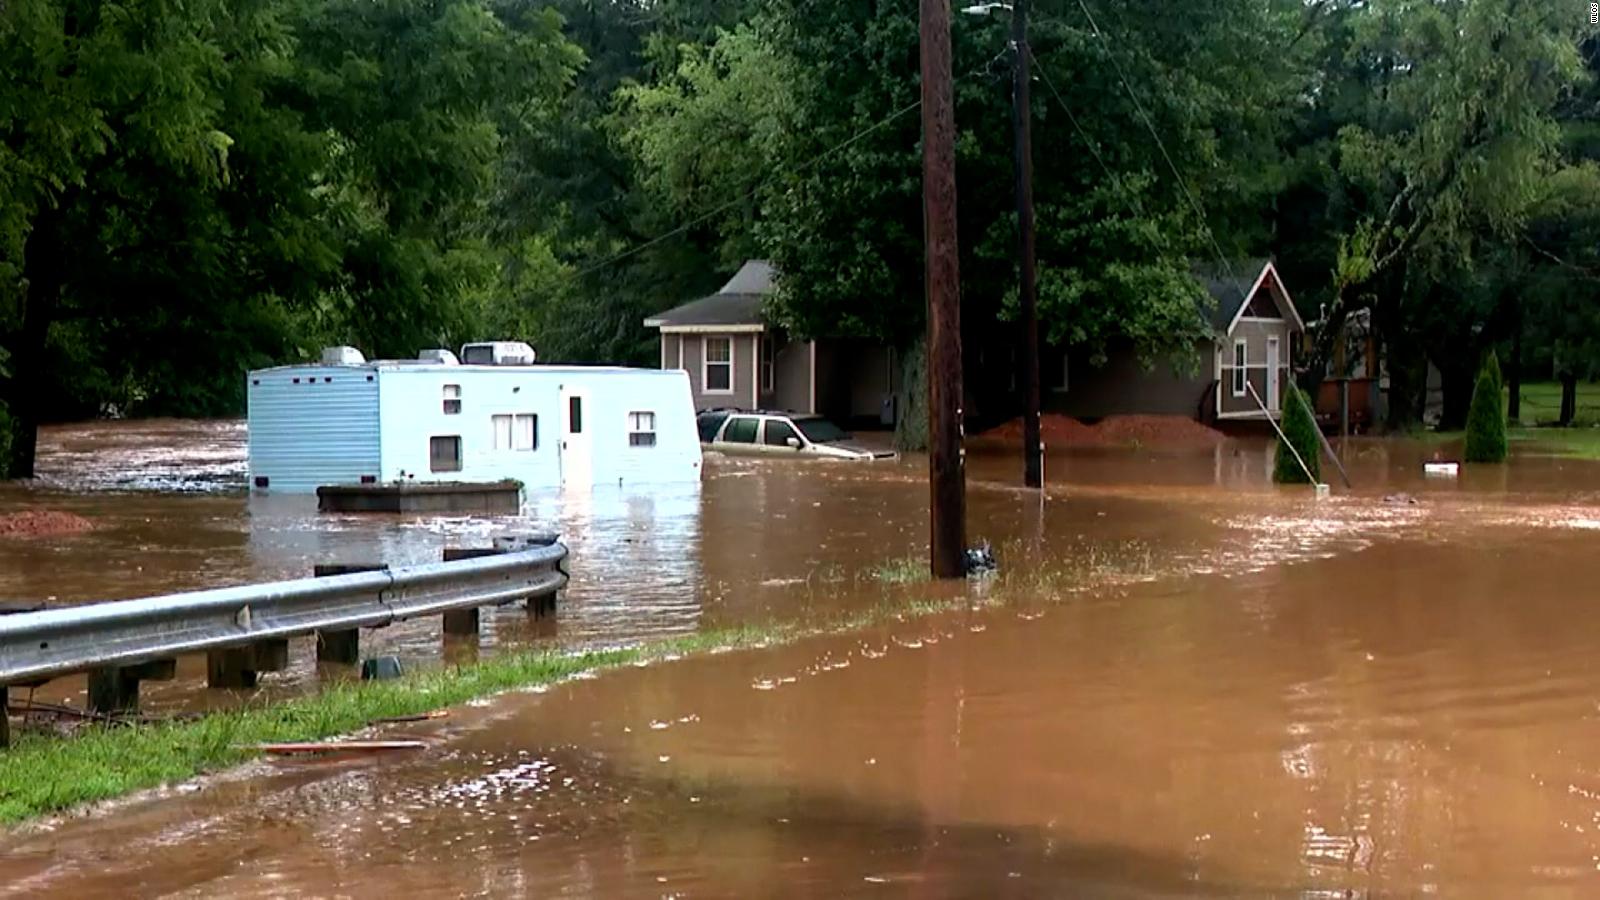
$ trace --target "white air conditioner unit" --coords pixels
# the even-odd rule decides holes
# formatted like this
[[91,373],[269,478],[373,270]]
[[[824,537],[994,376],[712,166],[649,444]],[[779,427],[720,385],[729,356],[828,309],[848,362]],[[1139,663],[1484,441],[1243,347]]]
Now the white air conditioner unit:
[[321,361],[322,365],[339,366],[360,366],[366,363],[365,357],[358,349],[348,346],[325,347],[321,354]]
[[461,362],[467,365],[484,365],[507,366],[533,365],[536,358],[535,352],[531,346],[524,342],[502,341],[465,344],[462,348],[460,356]]
[[452,351],[445,349],[428,349],[420,352],[418,357],[419,361],[452,366],[460,364],[457,357]]

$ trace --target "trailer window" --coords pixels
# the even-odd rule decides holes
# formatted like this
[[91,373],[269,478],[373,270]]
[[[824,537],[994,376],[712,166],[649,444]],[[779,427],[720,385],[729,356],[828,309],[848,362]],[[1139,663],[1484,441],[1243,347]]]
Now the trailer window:
[[531,451],[537,449],[537,414],[506,414],[492,416],[495,450]]
[[515,416],[515,426],[513,434],[513,448],[522,451],[531,451],[536,450],[538,445],[537,430],[538,415],[528,414],[520,414]]
[[568,434],[581,434],[583,430],[583,421],[582,398],[578,396],[570,396],[568,406]]
[[459,385],[447,384],[443,386],[443,413],[447,415],[459,414],[461,410],[461,389]]
[[628,414],[629,445],[635,447],[652,447],[656,445],[655,421],[655,413],[647,411],[635,411]]
[[447,472],[460,471],[462,467],[461,458],[461,436],[436,436],[430,438],[430,470],[434,472]]

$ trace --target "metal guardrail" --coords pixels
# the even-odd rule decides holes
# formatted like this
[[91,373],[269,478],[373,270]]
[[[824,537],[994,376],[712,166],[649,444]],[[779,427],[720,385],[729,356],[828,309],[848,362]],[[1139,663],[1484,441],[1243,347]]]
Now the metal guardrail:
[[558,544],[464,560],[185,593],[0,616],[0,685],[36,682],[53,677],[112,666],[127,666],[189,654],[329,631],[377,627],[420,616],[551,596],[565,584],[566,547]]

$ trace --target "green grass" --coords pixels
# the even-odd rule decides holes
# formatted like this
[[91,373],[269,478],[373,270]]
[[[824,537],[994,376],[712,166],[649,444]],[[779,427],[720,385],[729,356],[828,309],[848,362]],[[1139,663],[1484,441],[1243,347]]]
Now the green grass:
[[[1520,392],[1522,399],[1519,420],[1524,425],[1546,424],[1555,422],[1560,415],[1561,385],[1556,381],[1541,382],[1523,382]],[[1591,426],[1600,425],[1600,384],[1588,383],[1578,383],[1576,394],[1575,426]]]
[[[1512,447],[1534,445],[1538,451],[1544,451],[1554,455],[1585,459],[1600,459],[1600,427],[1586,426],[1577,426],[1569,428],[1536,428],[1520,426],[1513,426],[1508,429],[1508,438]],[[1404,433],[1405,437],[1430,445],[1439,445],[1463,442],[1464,432],[1459,430],[1442,432],[1423,429]]]
[[887,561],[871,568],[868,572],[873,579],[886,584],[908,584],[931,580],[931,571],[927,559],[912,557],[905,557]]
[[[856,630],[902,618],[926,615],[966,606],[972,601],[964,597],[947,600],[885,601],[878,606],[814,624],[786,623],[703,631],[627,647],[569,654],[548,650],[508,654],[463,667],[424,670],[392,681],[336,683],[313,695],[284,702],[211,714],[197,719],[119,726],[90,726],[69,737],[26,729],[14,734],[14,747],[0,751],[0,824],[14,824],[91,803],[181,781],[241,763],[257,755],[250,746],[270,742],[313,741],[359,731],[378,719],[420,714],[518,688],[552,683],[582,673],[667,657],[787,643],[812,635]],[[897,571],[908,568],[902,560],[884,565]]]

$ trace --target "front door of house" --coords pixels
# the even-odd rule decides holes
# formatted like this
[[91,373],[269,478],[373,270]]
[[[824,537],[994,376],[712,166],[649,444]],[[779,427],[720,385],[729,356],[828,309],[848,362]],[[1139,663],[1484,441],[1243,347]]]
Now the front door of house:
[[585,487],[592,484],[592,451],[590,422],[587,421],[587,392],[575,387],[563,385],[560,392],[561,410],[561,435],[560,456],[562,485],[569,487]]
[[1266,346],[1266,403],[1270,411],[1276,411],[1280,410],[1279,385],[1279,338],[1275,336],[1268,336]]

